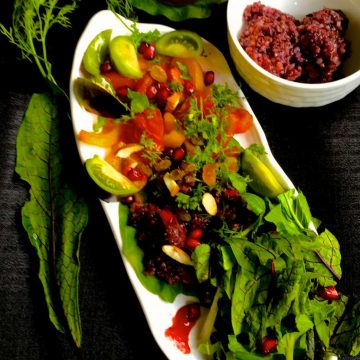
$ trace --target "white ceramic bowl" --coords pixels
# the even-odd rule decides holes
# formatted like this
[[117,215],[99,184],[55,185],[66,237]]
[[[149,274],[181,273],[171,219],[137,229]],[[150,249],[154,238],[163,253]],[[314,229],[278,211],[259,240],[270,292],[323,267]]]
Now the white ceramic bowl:
[[301,19],[308,14],[326,7],[334,9],[341,9],[349,19],[349,28],[346,37],[351,41],[352,49],[351,57],[346,60],[344,68],[344,78],[327,83],[319,84],[307,84],[286,80],[276,76],[265,70],[249,57],[238,41],[239,36],[244,26],[243,13],[247,5],[253,4],[256,0],[228,0],[227,14],[228,36],[230,53],[236,68],[242,78],[252,89],[273,102],[294,107],[316,107],[328,104],[343,98],[360,85],[360,0],[261,0],[262,4],[272,7]]

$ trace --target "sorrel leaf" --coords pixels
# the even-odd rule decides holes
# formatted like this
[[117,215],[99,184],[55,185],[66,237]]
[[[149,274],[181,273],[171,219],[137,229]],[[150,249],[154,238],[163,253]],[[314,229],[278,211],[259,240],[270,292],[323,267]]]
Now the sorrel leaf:
[[79,261],[79,252],[80,238],[88,219],[87,207],[83,199],[71,189],[64,177],[64,165],[60,148],[59,129],[61,118],[59,114],[55,97],[47,94],[34,94],[30,101],[17,137],[17,154],[16,171],[24,181],[30,185],[30,198],[25,204],[22,210],[22,221],[31,243],[34,247],[39,258],[39,277],[43,287],[51,321],[58,330],[65,331],[68,327],[77,346],[81,345],[81,326],[78,301]]

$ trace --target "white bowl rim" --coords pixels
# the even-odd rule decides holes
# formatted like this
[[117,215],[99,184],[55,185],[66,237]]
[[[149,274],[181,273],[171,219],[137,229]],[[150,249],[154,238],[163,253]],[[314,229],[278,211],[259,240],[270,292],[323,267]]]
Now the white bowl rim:
[[[237,49],[246,60],[259,72],[264,76],[276,82],[285,86],[307,90],[315,90],[333,88],[337,88],[352,82],[356,78],[360,77],[360,69],[345,77],[330,82],[322,83],[304,83],[288,80],[275,75],[264,69],[259,65],[249,56],[241,45],[238,39],[238,36],[240,32],[240,28],[235,29],[230,27],[229,22],[227,22],[228,32],[232,38],[233,42]],[[230,9],[228,5],[227,10],[227,18],[229,18]]]

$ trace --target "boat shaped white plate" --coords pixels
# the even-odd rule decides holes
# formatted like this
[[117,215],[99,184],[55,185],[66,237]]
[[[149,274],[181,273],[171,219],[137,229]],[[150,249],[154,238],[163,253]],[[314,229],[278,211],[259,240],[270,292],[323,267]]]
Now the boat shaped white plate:
[[[107,202],[100,200],[111,227],[129,277],[143,310],[152,334],[165,355],[170,359],[182,360],[180,359],[195,360],[205,359],[205,356],[197,351],[197,336],[206,313],[205,309],[201,309],[201,317],[191,332],[189,342],[191,350],[191,354],[183,354],[172,340],[165,336],[165,330],[172,325],[172,320],[179,308],[195,299],[179,294],[173,303],[167,303],[161,300],[158,296],[151,293],[142,286],[133,269],[122,253],[122,241],[119,227],[118,202]],[[70,99],[73,127],[80,157],[83,162],[97,154],[104,157],[105,151],[100,148],[80,143],[77,139],[81,129],[90,131],[97,116],[83,109],[74,96],[73,83],[76,78],[83,76],[81,69],[81,63],[85,50],[92,39],[100,32],[107,29],[112,29],[112,36],[129,34],[129,29],[123,24],[132,25],[129,20],[122,18],[122,22],[112,11],[104,10],[95,14],[90,20],[79,40],[74,55],[70,83]],[[254,143],[263,145],[268,155],[267,160],[275,175],[284,188],[293,188],[293,185],[271,154],[265,135],[256,117],[234,79],[226,60],[221,52],[204,38],[204,53],[200,58],[200,62],[204,71],[211,70],[215,71],[217,83],[227,84],[238,92],[244,107],[251,112],[254,118],[254,125],[249,131],[236,137],[242,146],[246,147]],[[145,32],[156,29],[163,33],[174,30],[166,26],[154,24],[137,23],[137,27],[140,31]]]

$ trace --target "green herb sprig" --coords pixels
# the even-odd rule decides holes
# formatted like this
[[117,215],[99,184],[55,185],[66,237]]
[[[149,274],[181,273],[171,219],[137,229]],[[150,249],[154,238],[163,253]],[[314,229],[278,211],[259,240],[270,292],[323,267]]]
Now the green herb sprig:
[[15,0],[14,5],[14,9],[12,17],[12,26],[8,29],[2,24],[0,24],[0,33],[6,36],[11,43],[18,47],[21,52],[22,57],[30,61],[35,63],[42,76],[57,87],[57,83],[52,73],[52,65],[48,58],[48,55],[46,42],[49,31],[54,25],[59,25],[65,28],[69,28],[71,24],[69,17],[75,10],[78,6],[78,0],[72,0],[69,4],[60,6],[59,0],[49,0],[45,1],[37,0]]

